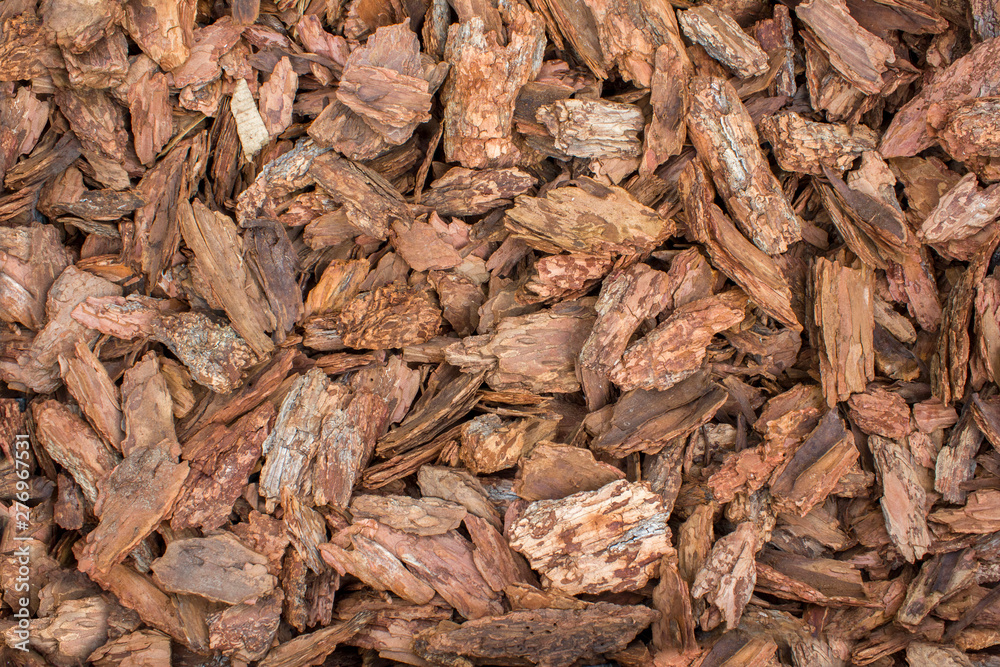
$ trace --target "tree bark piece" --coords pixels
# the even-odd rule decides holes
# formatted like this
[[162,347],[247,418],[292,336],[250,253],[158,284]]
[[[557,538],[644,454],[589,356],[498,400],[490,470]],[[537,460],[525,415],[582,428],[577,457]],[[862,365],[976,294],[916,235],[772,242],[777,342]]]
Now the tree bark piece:
[[423,71],[420,60],[420,47],[416,36],[407,23],[379,28],[364,46],[354,50],[347,59],[336,98],[357,114],[374,130],[384,137],[388,143],[398,145],[408,140],[417,126],[430,119],[429,111],[432,103],[432,92],[427,81],[421,76]]
[[120,452],[124,434],[122,430],[122,414],[119,389],[112,381],[106,369],[89,347],[81,341],[76,341],[72,357],[60,356],[59,360],[62,376],[67,388],[79,405],[90,423],[105,442]]
[[[577,493],[559,500],[542,500],[531,503],[509,529],[510,547],[526,556],[534,569],[541,574],[544,586],[572,595],[580,593],[618,592],[640,588],[654,575],[660,558],[671,553],[670,536],[661,499],[645,485],[621,480],[606,485],[595,491]],[[629,540],[628,534],[640,529],[645,537],[639,544]],[[612,511],[621,517],[621,523],[609,524],[607,518]],[[573,554],[573,560],[564,559],[567,551]]]
[[512,167],[518,162],[521,152],[513,139],[513,114],[518,93],[523,85],[534,79],[541,67],[545,41],[544,25],[541,17],[519,4],[505,2],[501,6],[508,33],[507,43],[502,45],[500,36],[489,31],[481,17],[475,17],[449,28],[444,57],[453,67],[442,92],[444,107],[444,151],[448,162],[458,162],[465,168],[495,168]]
[[877,144],[877,134],[861,124],[852,128],[846,125],[818,123],[804,119],[798,113],[788,111],[765,117],[760,124],[760,135],[772,145],[778,165],[785,171],[823,175],[823,166],[843,172],[850,168],[857,157],[866,151],[874,151]]
[[582,610],[547,609],[535,611],[515,611],[508,614],[471,621],[459,626],[447,623],[421,633],[416,640],[416,652],[426,659],[434,661],[450,661],[464,658],[483,661],[510,660],[528,661],[546,667],[567,667],[579,661],[597,661],[624,648],[637,634],[654,620],[656,612],[639,607],[626,607],[605,603],[599,603]]
[[80,571],[107,573],[159,525],[160,521],[168,515],[189,471],[187,462],[175,463],[163,447],[154,446],[132,451],[99,486],[100,493],[94,508],[100,522],[95,530],[88,534],[86,544],[79,559]]
[[922,558],[931,546],[932,538],[926,521],[926,496],[917,473],[917,469],[910,452],[895,441],[875,435],[868,440],[884,490],[880,501],[889,535],[894,544],[906,560],[912,563]]
[[164,309],[165,302],[153,298],[133,296],[128,298],[116,297],[89,297],[73,309],[73,319],[83,325],[126,340],[142,336],[148,336],[165,344],[191,372],[193,380],[219,393],[229,394],[241,384],[245,370],[261,360],[231,326],[218,324],[206,315],[195,311],[174,314]]
[[867,267],[853,269],[835,261],[819,258],[812,269],[812,286],[815,297],[815,319],[822,341],[820,352],[820,367],[824,392],[829,406],[834,407],[838,401],[845,400],[853,393],[864,391],[868,382],[874,378],[874,352],[873,347],[874,307],[872,291],[872,270]]
[[312,160],[308,173],[333,199],[344,205],[350,223],[373,238],[385,239],[393,223],[398,221],[405,224],[413,222],[413,217],[399,192],[387,181],[369,168],[331,153],[325,153]]
[[540,107],[536,113],[537,120],[545,126],[554,138],[555,148],[567,155],[582,158],[636,157],[640,152],[641,145],[637,135],[643,128],[644,122],[641,110],[635,105],[572,99],[574,100],[560,100],[552,104]]
[[650,247],[671,235],[675,229],[672,221],[641,205],[624,190],[615,186],[607,187],[587,178],[577,179],[575,185],[552,189],[544,199],[525,195],[517,197],[515,207],[509,211],[507,225],[515,235],[540,251],[556,253],[562,250],[595,254],[624,254]]
[[152,564],[155,580],[166,590],[177,593],[193,594],[227,604],[237,604],[263,597],[273,590],[277,582],[275,577],[267,573],[266,558],[242,545],[235,537],[228,533],[221,533],[211,537],[176,540],[169,544],[163,556]]
[[715,183],[740,228],[757,247],[771,255],[784,253],[789,245],[801,239],[801,221],[790,206],[760,149],[758,136],[752,120],[731,84],[720,78],[708,76],[695,76],[690,83],[691,104],[687,122],[689,136],[701,159],[711,172]]
[[894,52],[889,45],[860,26],[849,13],[846,2],[839,0],[824,2],[811,0],[796,8],[796,14],[815,34],[820,47],[829,59],[833,67],[850,83],[866,94],[878,94],[884,86],[884,74],[896,60]]
[[754,39],[745,33],[729,13],[711,5],[703,5],[679,12],[678,21],[685,35],[694,42],[701,45],[711,57],[723,64],[744,79],[764,74],[769,69],[768,56]]
[[536,444],[529,454],[523,458],[520,471],[512,489],[517,496],[527,501],[546,500],[558,500],[580,492],[595,491],[606,485],[624,478],[624,474],[612,465],[596,461],[592,452],[581,448],[543,441]]
[[685,304],[674,310],[662,324],[627,349],[610,374],[610,380],[626,391],[639,388],[665,390],[697,372],[702,366],[708,345],[715,334],[737,325],[745,318],[746,297],[741,291],[732,291]]
[[422,195],[422,204],[434,209],[442,216],[471,216],[484,214],[496,208],[509,205],[515,197],[528,191],[535,184],[536,179],[526,172],[514,168],[473,170],[460,167],[455,167],[430,184],[430,189]]
[[756,580],[756,570],[754,556],[758,550],[756,531],[751,523],[745,522],[738,525],[735,531],[719,539],[712,548],[703,567],[698,571],[691,588],[691,595],[695,600],[704,597],[710,605],[701,616],[700,623],[703,630],[710,630],[725,622],[727,628],[735,628],[753,591]]

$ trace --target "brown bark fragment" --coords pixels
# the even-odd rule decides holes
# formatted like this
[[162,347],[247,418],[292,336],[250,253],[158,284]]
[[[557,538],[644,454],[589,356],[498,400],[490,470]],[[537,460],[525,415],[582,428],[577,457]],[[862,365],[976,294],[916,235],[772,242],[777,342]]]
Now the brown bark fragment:
[[583,158],[635,157],[639,154],[641,145],[637,135],[643,128],[644,122],[641,110],[635,105],[574,99],[570,100],[560,100],[552,104],[540,107],[536,113],[537,120],[545,126],[554,138],[554,147],[565,155]]
[[396,189],[385,179],[367,167],[330,153],[325,153],[314,159],[308,169],[309,175],[333,198],[344,206],[350,223],[371,237],[385,239],[393,222],[411,223],[413,219],[406,203]]
[[596,461],[593,454],[588,450],[566,445],[543,441],[538,443],[522,461],[520,471],[512,489],[517,496],[527,501],[544,500],[557,500],[579,492],[597,490],[610,483],[624,478],[624,474],[614,466]]
[[363,47],[356,49],[348,56],[336,97],[350,109],[361,116],[366,124],[385,138],[388,143],[398,145],[408,140],[417,126],[430,118],[429,112],[432,101],[432,93],[428,81],[423,78],[419,45],[416,35],[409,29],[409,21],[396,25],[379,28]]
[[169,544],[163,556],[153,563],[154,580],[166,590],[177,593],[196,594],[212,600],[230,604],[237,604],[264,596],[274,589],[277,582],[276,578],[267,573],[266,558],[244,546],[229,533],[221,533],[211,537],[176,540]]
[[873,331],[874,323],[874,307],[872,291],[873,274],[868,266],[855,270],[838,262],[818,257],[812,271],[812,287],[815,298],[815,321],[823,342],[820,348],[820,367],[824,392],[829,406],[834,407],[838,401],[845,400],[854,392],[863,392],[874,376]]
[[877,134],[861,124],[852,128],[846,125],[817,123],[803,118],[795,112],[782,112],[765,118],[760,125],[761,136],[772,145],[778,165],[785,171],[823,175],[823,166],[843,172],[851,167],[856,158],[866,151],[873,151],[877,143]]
[[770,255],[784,253],[789,245],[801,239],[801,221],[789,204],[760,149],[758,135],[751,118],[732,85],[721,78],[708,76],[694,76],[690,83],[691,104],[687,122],[689,136],[700,158],[711,172],[715,183],[740,228],[757,247]]
[[89,422],[106,443],[120,451],[124,433],[122,429],[122,415],[119,389],[112,381],[106,369],[89,347],[81,341],[76,341],[72,356],[59,358],[62,377],[70,393],[81,407]]
[[611,381],[626,391],[639,388],[665,390],[697,372],[701,367],[712,336],[741,322],[745,315],[746,297],[741,291],[732,291],[695,301],[679,307],[658,327],[627,349],[610,374]]
[[107,573],[159,525],[160,521],[168,515],[189,471],[188,463],[175,463],[162,446],[134,450],[98,485],[100,492],[94,510],[100,521],[96,529],[88,534],[86,544],[80,556],[78,566],[81,571]]
[[465,168],[497,168],[514,166],[522,154],[513,140],[513,114],[519,88],[537,76],[541,65],[545,42],[544,26],[540,16],[518,3],[503,3],[502,14],[507,24],[508,39],[504,45],[499,35],[489,30],[479,15],[449,28],[444,58],[453,66],[442,92],[444,107],[444,151],[448,162],[458,162]]
[[932,538],[927,526],[926,515],[926,494],[917,473],[915,463],[909,451],[893,440],[873,434],[869,442],[883,488],[883,496],[880,501],[890,538],[907,561],[914,562],[924,556],[931,545]]
[[679,12],[678,21],[685,35],[694,42],[702,46],[710,56],[729,68],[741,78],[745,79],[763,74],[768,70],[768,57],[757,42],[743,31],[733,17],[726,11],[710,5],[703,5]]
[[705,597],[710,606],[701,614],[700,623],[703,630],[710,630],[725,622],[727,628],[735,628],[753,591],[756,580],[756,570],[754,556],[758,549],[757,537],[752,523],[744,522],[737,526],[735,531],[719,539],[712,548],[704,564],[695,577],[691,589],[691,596],[695,599]]
[[415,499],[404,496],[381,496],[366,494],[361,494],[354,497],[349,508],[356,522],[365,519],[376,519],[381,523],[394,529],[418,535],[440,535],[459,527],[467,512],[461,504],[438,498],[428,497]]
[[848,401],[851,417],[855,424],[866,433],[900,441],[910,432],[910,411],[904,399],[899,395],[874,386],[864,393],[854,394]]
[[[620,480],[594,491],[578,493],[559,500],[540,500],[529,505],[509,530],[511,547],[526,556],[534,569],[542,575],[543,585],[569,594],[632,590],[642,587],[654,573],[662,556],[672,553],[661,498],[649,491],[647,485]],[[628,535],[640,530],[646,538],[637,543],[628,540]],[[563,556],[569,550],[575,557],[568,561]],[[612,520],[617,513],[621,519]]]
[[654,620],[656,612],[640,607],[626,607],[605,603],[599,603],[582,610],[567,610],[547,609],[535,611],[519,611],[469,622],[459,626],[446,622],[417,636],[415,648],[418,654],[429,660],[449,662],[466,658],[483,661],[510,660],[527,661],[548,667],[567,667],[580,660],[595,661],[606,655],[622,650],[637,634]]
[[508,212],[507,225],[515,235],[539,250],[556,253],[562,250],[595,254],[636,252],[654,245],[672,234],[674,230],[673,222],[639,203],[624,190],[615,186],[608,187],[586,178],[575,180],[575,185],[551,189],[544,198],[522,195],[517,197],[515,207]]
[[346,346],[358,349],[383,349],[396,348],[423,343],[436,335],[441,323],[441,312],[430,292],[398,287],[393,285],[363,293],[346,306],[337,319],[337,325]]

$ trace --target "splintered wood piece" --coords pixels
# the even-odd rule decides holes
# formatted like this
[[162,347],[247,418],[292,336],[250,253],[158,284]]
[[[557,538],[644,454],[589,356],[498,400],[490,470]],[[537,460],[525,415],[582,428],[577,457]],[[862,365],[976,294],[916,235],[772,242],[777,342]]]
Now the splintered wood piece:
[[848,170],[862,153],[875,150],[878,136],[874,131],[863,125],[851,126],[839,124],[818,123],[805,119],[795,112],[787,111],[763,118],[760,125],[761,136],[772,145],[778,165],[785,171],[807,173],[819,176],[824,175],[823,166],[842,172]]
[[212,530],[222,526],[231,512],[234,504],[243,492],[246,479],[261,456],[263,441],[267,438],[271,422],[275,415],[275,408],[269,403],[265,403],[243,416],[230,427],[217,423],[211,423],[182,444],[182,457],[192,468],[178,496],[176,507],[171,518],[171,527],[175,530],[198,526],[205,530]]
[[[997,132],[996,115],[1000,101],[997,97],[983,97],[961,103],[947,114],[947,119],[937,133],[937,138],[942,147],[957,160],[964,161],[975,160],[976,156],[1000,157],[1000,137]],[[937,110],[933,104],[929,113],[936,115]],[[947,107],[953,106],[946,102],[941,105]]]
[[336,201],[344,206],[350,223],[366,234],[378,239],[386,239],[393,222],[412,224],[413,217],[405,201],[396,188],[379,174],[365,166],[338,156],[330,151],[315,157],[308,168],[308,175]]
[[235,121],[244,156],[251,158],[261,151],[270,141],[269,133],[255,101],[245,79],[238,77],[230,102],[230,110]]
[[322,662],[329,654],[333,653],[338,645],[346,642],[356,635],[372,620],[373,614],[362,610],[346,621],[330,625],[319,630],[296,637],[271,649],[264,658],[258,663],[259,667],[298,667]]
[[419,42],[408,21],[395,25],[378,28],[363,47],[356,48],[348,56],[337,92],[337,98],[350,109],[361,116],[366,124],[385,138],[388,143],[396,145],[406,142],[419,124],[429,120],[433,93],[427,80],[423,78]]
[[506,224],[515,236],[543,252],[557,253],[561,250],[594,254],[628,254],[652,247],[674,233],[675,226],[672,220],[661,216],[651,209],[639,203],[625,190],[616,186],[604,186],[591,179],[585,177],[575,180],[573,185],[551,189],[545,197],[518,196],[514,207],[507,212]]
[[798,331],[803,329],[792,306],[792,295],[788,282],[773,259],[748,240],[714,202],[715,195],[704,168],[696,161],[692,160],[681,173],[679,187],[686,210],[688,224],[693,236],[704,245],[714,266],[741,287],[756,305],[780,322]]
[[196,595],[227,604],[237,604],[259,598],[271,592],[277,584],[277,579],[268,573],[264,557],[242,545],[232,534],[224,532],[210,537],[174,540],[168,544],[163,556],[152,563],[154,580],[167,591]]
[[869,600],[860,569],[847,562],[818,558],[810,558],[765,548],[757,557],[757,590],[780,598],[826,605],[882,607],[880,603]]
[[855,445],[853,434],[845,426],[836,409],[827,412],[818,425],[771,480],[771,492],[775,499],[775,505],[783,511],[803,516],[819,503],[823,502],[861,454]]
[[521,151],[514,141],[513,118],[518,94],[522,86],[535,78],[540,70],[546,42],[543,18],[519,3],[506,1],[500,5],[507,27],[506,45],[496,32],[490,31],[480,16],[449,26],[443,59],[451,64],[451,70],[442,92],[445,154],[447,162],[457,162],[467,168],[495,168],[515,166],[521,157]]
[[983,242],[993,235],[985,228],[996,220],[1000,203],[1000,186],[994,185],[980,189],[975,173],[969,173],[940,198],[937,204],[924,220],[918,232],[918,237],[944,255],[965,261],[971,260],[978,252]]
[[819,257],[812,269],[812,287],[814,296],[815,320],[822,342],[820,349],[820,367],[822,382],[828,405],[832,407],[856,392],[864,392],[868,382],[874,379],[873,329],[874,331],[873,272],[867,265],[855,270],[837,261]]
[[595,307],[597,318],[586,341],[581,349],[578,365],[578,373],[590,408],[595,411],[607,403],[610,373],[626,350],[628,341],[641,323],[648,318],[657,316],[672,303],[672,282],[668,274],[654,270],[644,264],[637,264],[613,276],[604,282]]
[[700,75],[692,78],[690,84],[690,108],[687,120],[688,134],[700,158],[712,173],[715,184],[740,228],[755,245],[769,255],[784,253],[791,244],[801,239],[801,221],[786,199],[759,146],[760,142],[753,121],[731,83],[719,77]]
[[545,126],[554,138],[554,147],[566,155],[583,158],[622,158],[639,156],[641,146],[638,135],[644,126],[644,120],[641,110],[635,105],[600,101],[569,99],[558,101],[550,105],[541,106],[536,113],[537,120]]
[[[971,410],[976,424],[982,433],[995,449],[1000,450],[1000,397],[995,396],[984,399],[978,394],[973,394]],[[946,425],[951,425],[957,421],[957,414],[955,419]]]
[[73,477],[87,501],[93,505],[98,500],[98,484],[121,460],[117,452],[99,438],[84,420],[74,414],[64,405],[53,399],[32,403],[32,414],[34,419],[36,436],[48,456],[64,468]]
[[70,357],[59,356],[62,377],[70,393],[76,400],[87,419],[104,441],[120,451],[124,434],[122,430],[122,415],[119,389],[112,381],[106,369],[89,347],[81,341],[77,341],[74,347],[74,354]]
[[416,604],[428,604],[436,595],[435,590],[425,582],[408,571],[403,564],[390,552],[379,544],[360,535],[351,535],[352,550],[348,551],[333,544],[320,544],[319,549],[320,555],[326,563],[335,568],[342,574],[351,574],[376,590],[382,591],[390,590],[397,595]]
[[430,184],[430,189],[423,193],[421,203],[443,216],[471,216],[484,214],[494,209],[511,204],[516,196],[523,194],[536,184],[536,179],[529,174],[516,168],[475,170],[455,166]]
[[544,500],[557,500],[582,491],[595,491],[610,483],[625,478],[624,473],[613,465],[596,461],[591,451],[573,446],[542,441],[537,444],[523,460],[512,490],[519,497],[527,501]]
[[535,611],[517,611],[467,622],[459,626],[452,623],[443,623],[436,628],[422,632],[415,638],[415,650],[418,655],[435,662],[450,662],[466,659],[488,663],[513,661],[527,661],[547,667],[568,667],[579,662],[599,662],[605,656],[622,650],[656,618],[656,612],[641,606],[623,606],[602,602],[583,609],[542,609]]
[[283,596],[281,589],[276,589],[270,593],[252,602],[237,604],[209,615],[207,619],[209,634],[210,648],[240,660],[251,661],[258,660],[264,656],[270,648],[280,625]]
[[874,95],[881,92],[885,84],[883,75],[896,60],[895,54],[891,46],[862,27],[850,14],[845,0],[809,0],[796,7],[796,14],[813,32],[818,45],[829,59],[831,65],[850,83],[865,94]]
[[178,202],[180,228],[186,244],[196,255],[198,272],[210,287],[213,296],[226,312],[234,329],[248,342],[258,356],[263,357],[273,349],[273,343],[266,334],[276,328],[275,318],[267,305],[259,286],[242,257],[243,244],[234,222],[227,215],[211,211],[196,198],[192,206],[186,202]]
[[689,103],[687,82],[693,68],[678,34],[671,33],[665,43],[657,48],[654,62],[655,66],[650,85],[650,104],[652,111],[650,122],[646,125],[642,160],[639,173],[650,173],[670,157],[682,151],[686,137],[686,119]]
[[1000,74],[995,66],[1000,49],[1000,44],[992,40],[987,40],[976,45],[965,55],[957,59],[940,72],[897,112],[882,137],[879,150],[884,157],[913,156],[931,146],[937,141],[931,132],[935,129],[928,123],[928,113],[931,105],[941,102],[961,103],[975,98],[992,96],[1000,94]]
[[724,621],[728,630],[736,627],[753,592],[756,580],[755,555],[759,549],[757,534],[752,522],[743,522],[732,532],[716,541],[704,564],[695,577],[691,587],[691,595],[693,599],[705,598],[709,605],[701,615],[700,624],[703,630],[711,630]]
[[106,573],[151,533],[170,512],[189,471],[187,462],[176,463],[164,447],[155,446],[132,451],[98,486],[100,491],[94,510],[101,523],[87,535],[86,544],[78,560],[80,571]]
[[684,33],[689,39],[703,47],[708,54],[744,79],[764,74],[769,68],[768,56],[756,41],[745,33],[733,17],[726,11],[710,5],[703,5],[679,12],[678,21]]
[[973,549],[963,549],[934,556],[923,563],[918,574],[909,584],[905,598],[896,615],[895,620],[906,628],[912,629],[919,625],[934,609],[942,600],[956,593],[974,582],[977,558]]
[[60,242],[58,230],[55,225],[43,225],[37,222],[28,227],[0,227],[0,282],[3,286],[3,294],[0,298],[0,317],[7,322],[18,322],[33,330],[41,330],[46,322],[46,296],[56,279],[72,261],[72,255]]
[[355,521],[366,519],[374,519],[394,529],[418,535],[440,535],[459,527],[468,511],[459,503],[432,497],[426,497],[417,499],[404,496],[384,496],[368,494],[359,494],[351,500],[350,509]]
[[388,349],[420,344],[429,340],[437,334],[442,322],[442,314],[431,292],[392,285],[388,285],[359,295],[348,304],[337,317],[337,327],[345,345],[357,349]]
[[170,637],[156,630],[144,629],[111,640],[91,653],[87,660],[97,667],[116,667],[129,664],[143,665],[166,664],[171,663],[171,654]]
[[883,495],[880,501],[890,538],[905,559],[911,563],[921,559],[931,546],[932,538],[926,521],[926,494],[917,471],[916,465],[909,450],[894,440],[875,435],[868,439],[883,488]]
[[323,420],[329,412],[337,406],[341,396],[321,369],[314,369],[297,378],[284,398],[273,428],[262,444],[265,461],[261,470],[258,491],[265,498],[268,508],[272,509],[280,498],[282,488],[290,488],[299,496],[309,493],[308,485],[311,480],[310,466],[320,445]]
[[[542,500],[531,503],[508,530],[511,547],[526,556],[534,569],[541,574],[544,586],[572,595],[583,593],[617,592],[641,588],[655,573],[662,557],[673,553],[662,497],[650,491],[648,484],[619,480],[594,491],[577,493],[559,500]],[[634,541],[630,536],[639,530],[645,539]],[[573,559],[566,559],[567,553],[573,553]],[[612,523],[609,517],[620,517]]]
[[689,303],[677,308],[658,327],[627,349],[610,373],[610,380],[626,391],[639,388],[665,390],[697,372],[702,366],[708,345],[714,335],[738,324],[744,319],[747,300],[742,292],[735,290]]
[[11,361],[0,361],[0,376],[12,389],[24,391],[29,390],[39,393],[50,393],[60,386],[59,357],[72,355],[77,341],[89,345],[96,340],[97,334],[71,316],[77,305],[89,298],[119,295],[122,289],[111,282],[70,265],[59,276],[52,284],[46,298],[46,314],[47,322],[42,330],[37,333],[27,348],[16,355],[16,363]]
[[334,407],[324,416],[320,436],[320,444],[313,464],[312,479],[313,501],[318,506],[330,504],[336,507],[346,507],[356,484],[372,456],[376,440],[386,427],[390,414],[386,401],[372,393],[361,390],[350,396],[348,405]]
[[874,387],[863,393],[854,394],[848,401],[850,415],[855,424],[866,433],[894,440],[902,440],[910,431],[910,410],[902,396],[878,387]]
[[133,450],[156,446],[165,446],[173,457],[179,454],[173,416],[173,403],[165,378],[160,372],[160,363],[155,353],[149,352],[138,362],[126,371],[123,376],[121,390],[124,399],[122,408],[125,428],[125,437],[121,444],[120,450],[126,458]]
[[166,301],[132,295],[128,298],[116,297],[89,297],[73,309],[72,316],[76,322],[105,334],[129,340],[142,336],[148,336],[164,344],[190,371],[193,380],[219,393],[228,394],[241,384],[245,370],[261,361],[244,339],[229,325],[219,324],[204,313],[194,311],[172,314],[165,309]]
[[459,456],[463,464],[475,475],[490,474],[515,466],[523,453],[542,440],[549,440],[556,435],[556,425],[554,421],[529,418],[507,423],[494,413],[475,417],[462,426]]
[[432,536],[418,536],[398,531],[383,525],[379,525],[371,537],[407,565],[408,569],[432,586],[442,598],[467,620],[503,613],[499,594],[492,590],[475,566],[472,543],[454,531]]
[[610,420],[605,429],[592,441],[591,446],[595,451],[613,458],[621,458],[638,451],[654,453],[676,438],[684,437],[711,420],[728,399],[728,393],[720,386],[709,381],[708,374],[704,372],[697,372],[664,391],[658,390],[636,389],[625,393],[614,406]]
[[654,609],[660,612],[660,618],[655,620],[652,625],[652,644],[662,652],[673,650],[682,655],[698,651],[698,646],[695,634],[696,626],[693,616],[692,607],[688,583],[679,575],[677,566],[665,558],[660,567],[660,580],[653,592],[652,601]]
[[486,490],[477,478],[466,471],[440,466],[423,465],[418,472],[417,481],[423,497],[435,497],[460,504],[471,514],[482,518],[499,530],[504,526],[497,510],[490,501]]

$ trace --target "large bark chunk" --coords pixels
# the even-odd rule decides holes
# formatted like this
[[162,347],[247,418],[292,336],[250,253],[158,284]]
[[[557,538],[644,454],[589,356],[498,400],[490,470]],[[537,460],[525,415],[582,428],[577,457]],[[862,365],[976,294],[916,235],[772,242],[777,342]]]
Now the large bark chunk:
[[801,238],[801,221],[788,203],[759,146],[760,142],[752,119],[731,84],[720,78],[708,76],[695,76],[690,82],[691,104],[687,122],[689,136],[701,159],[710,170],[716,185],[740,228],[757,247],[771,255],[785,252],[788,246]]
[[[640,588],[654,575],[660,558],[672,552],[662,499],[644,484],[622,481],[610,483],[598,490],[578,493],[559,500],[541,500],[531,504],[509,529],[511,547],[527,557],[533,568],[540,572],[545,586],[571,595],[582,593],[616,592]],[[629,536],[643,534],[643,540],[635,541]],[[568,552],[573,558],[565,559]]]

